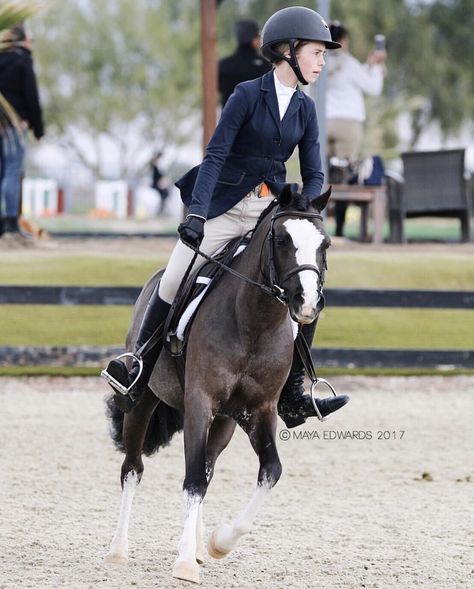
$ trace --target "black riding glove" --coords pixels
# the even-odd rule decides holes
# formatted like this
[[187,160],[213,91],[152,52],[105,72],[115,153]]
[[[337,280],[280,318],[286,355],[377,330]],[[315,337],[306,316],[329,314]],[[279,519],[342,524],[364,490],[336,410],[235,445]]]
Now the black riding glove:
[[182,242],[198,249],[204,237],[204,227],[205,219],[191,214],[186,217],[185,221],[178,226],[178,232]]

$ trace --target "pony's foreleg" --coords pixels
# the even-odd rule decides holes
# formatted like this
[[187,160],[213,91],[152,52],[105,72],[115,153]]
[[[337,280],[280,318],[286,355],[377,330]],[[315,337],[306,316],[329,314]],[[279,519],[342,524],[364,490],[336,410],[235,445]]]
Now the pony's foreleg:
[[[213,421],[209,431],[206,455],[206,474],[207,484],[209,485],[213,475],[215,463],[218,457],[228,444],[235,430],[237,424],[232,418],[220,416],[217,416]],[[198,513],[196,533],[196,561],[201,565],[204,561],[206,552],[207,552],[204,542],[203,503],[201,502]]]
[[196,529],[196,560],[198,564],[203,564],[205,559],[206,549],[204,542],[204,534],[205,528],[203,520],[203,502],[201,502],[199,506],[197,522]]
[[196,561],[198,544],[197,540],[200,508],[208,486],[206,474],[206,451],[208,432],[212,412],[201,405],[203,396],[199,402],[199,395],[195,394],[191,399],[186,399],[184,422],[184,437],[186,472],[183,488],[183,497],[185,517],[183,532],[178,547],[179,553],[172,572],[173,577],[193,582],[199,583],[199,566]]
[[267,494],[280,478],[282,469],[277,450],[275,440],[276,425],[277,419],[276,413],[266,413],[254,417],[245,429],[248,434],[252,445],[259,458],[260,464],[257,485],[248,504],[231,523],[225,523],[218,526],[210,536],[208,544],[208,553],[215,558],[224,558],[235,546],[240,537],[249,532],[256,516]]
[[128,533],[132,504],[136,489],[141,479],[144,470],[141,456],[143,444],[150,419],[158,403],[158,399],[148,388],[139,404],[128,414],[124,415],[123,432],[123,439],[126,451],[126,455],[121,470],[122,497],[119,518],[116,530],[108,552],[105,558],[105,562],[111,564],[125,564],[128,559]]

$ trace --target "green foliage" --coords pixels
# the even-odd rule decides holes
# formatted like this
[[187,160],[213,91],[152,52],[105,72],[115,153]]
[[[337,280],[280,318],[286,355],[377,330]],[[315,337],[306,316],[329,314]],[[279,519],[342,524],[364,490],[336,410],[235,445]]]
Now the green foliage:
[[[100,143],[104,137],[115,146],[121,157],[118,175],[131,181],[151,159],[153,151],[170,142],[179,143],[183,136],[182,122],[196,111],[199,95],[199,34],[198,8],[193,1],[103,0],[96,2],[74,2],[69,0],[61,2],[35,22],[36,56],[41,84],[44,89],[45,118],[49,124],[49,132],[54,134],[99,176],[103,176],[104,161],[108,157]],[[84,134],[91,138],[91,144],[84,145]],[[139,145],[131,139],[138,136],[140,140]]]
[[[472,0],[435,0],[431,2],[398,0],[330,0],[331,19],[342,21],[351,33],[351,52],[363,63],[373,48],[374,34],[385,33],[388,48],[387,75],[383,98],[369,99],[366,144],[366,151],[383,153],[387,157],[393,156],[397,142],[396,117],[402,112],[410,112],[412,123],[412,146],[416,142],[422,130],[433,120],[438,121],[445,135],[458,131],[464,122],[472,120],[474,113],[474,12]],[[232,21],[244,17],[254,18],[262,25],[269,16],[279,9],[288,6],[301,5],[317,9],[316,1],[250,0],[244,2],[222,2],[219,11],[219,40],[227,52],[232,34]]]
[[37,12],[39,8],[39,4],[36,0],[8,1],[3,0],[0,6],[0,32],[16,25]]
[[[63,0],[55,3],[53,10],[45,11],[35,19],[35,53],[49,133],[54,135],[99,176],[104,176],[104,161],[107,157],[102,141],[104,137],[113,142],[121,156],[121,165],[116,174],[131,181],[146,167],[153,150],[169,144],[177,145],[197,129],[201,94],[199,1],[194,0]],[[421,132],[431,121],[437,120],[445,134],[457,131],[463,122],[472,118],[474,107],[473,43],[474,13],[472,0],[435,0],[431,2],[399,0],[331,0],[331,17],[341,19],[351,30],[351,50],[363,62],[373,47],[373,37],[378,32],[387,36],[388,58],[384,98],[370,99],[368,111],[368,152],[379,152],[388,157],[394,155],[398,140],[395,122],[400,112],[411,113],[413,146]],[[315,0],[226,0],[219,4],[217,30],[219,58],[235,48],[233,25],[238,18],[254,18],[262,25],[273,12],[286,6],[301,5],[316,8]],[[85,135],[92,140],[84,143]]]
[[370,102],[377,107],[368,109],[369,117],[368,124],[371,129],[383,127],[383,137],[371,137],[372,152],[378,147],[389,149],[394,146],[394,119],[401,111],[410,113],[412,122],[412,146],[414,146],[422,130],[432,121],[438,121],[445,135],[458,131],[464,122],[471,120],[474,114],[474,51],[472,35],[474,24],[474,12],[471,0],[439,0],[431,2],[419,2],[364,0],[355,3],[350,0],[332,0],[332,16],[344,22],[351,32],[351,51],[363,61],[373,46],[373,38],[376,33],[386,34],[388,52],[386,81],[383,104],[380,100]]

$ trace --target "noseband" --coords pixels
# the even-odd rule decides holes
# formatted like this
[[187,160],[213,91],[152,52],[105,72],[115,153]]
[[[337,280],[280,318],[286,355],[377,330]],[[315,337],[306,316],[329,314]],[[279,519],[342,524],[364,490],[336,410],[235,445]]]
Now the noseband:
[[[285,294],[282,285],[294,275],[304,271],[312,271],[316,273],[319,279],[318,293],[322,296],[322,290],[324,282],[324,276],[326,268],[326,260],[324,256],[324,264],[321,272],[315,265],[309,264],[305,264],[294,267],[281,276],[278,276],[275,265],[275,250],[276,246],[275,241],[274,224],[277,219],[284,217],[296,216],[300,218],[317,219],[323,221],[323,217],[318,213],[294,211],[279,211],[274,214],[271,220],[269,230],[266,239],[266,243],[268,243],[268,279],[272,290],[275,294],[276,298],[286,305],[288,298]],[[265,277],[262,267],[262,261],[260,258],[260,265],[262,273]]]

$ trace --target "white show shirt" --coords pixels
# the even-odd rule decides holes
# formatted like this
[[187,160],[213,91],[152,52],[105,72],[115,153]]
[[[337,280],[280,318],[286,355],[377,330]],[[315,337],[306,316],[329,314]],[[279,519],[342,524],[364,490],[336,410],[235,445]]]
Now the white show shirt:
[[279,110],[280,116],[280,120],[282,120],[291,100],[292,96],[296,90],[296,87],[289,87],[282,84],[279,80],[274,69],[274,80],[276,93],[278,101]]

